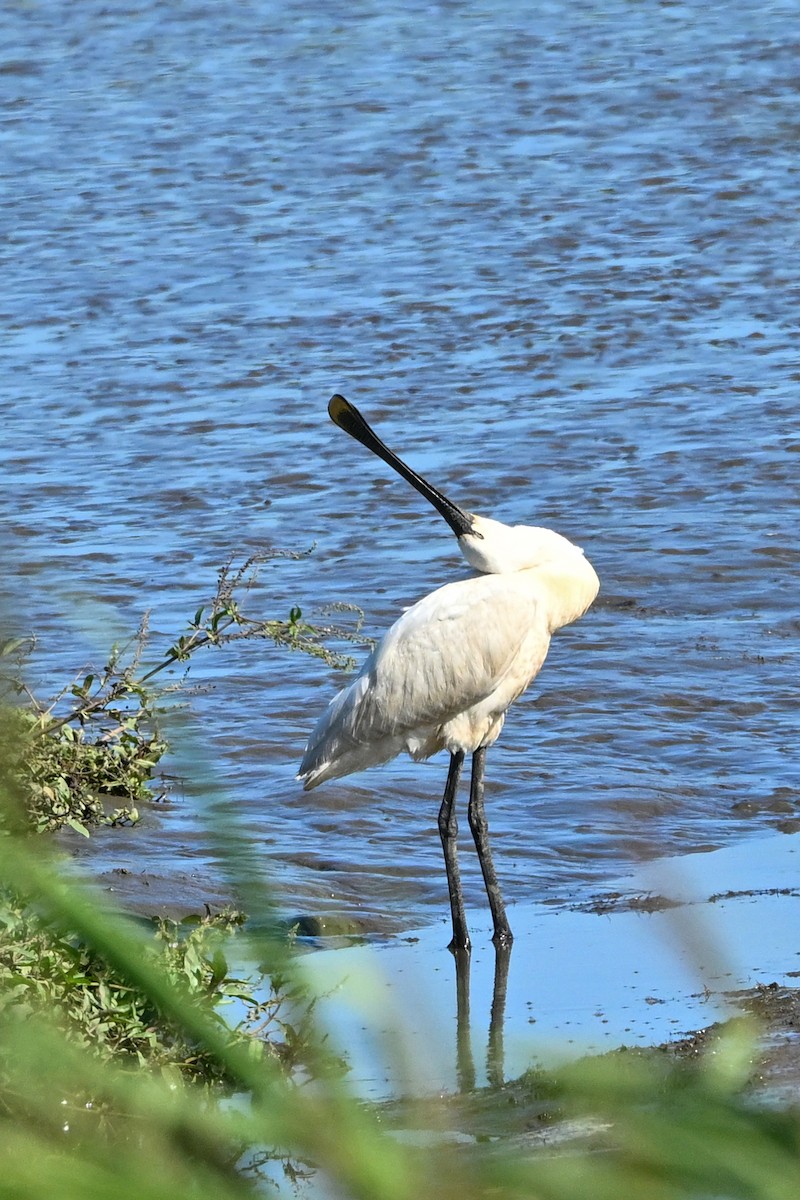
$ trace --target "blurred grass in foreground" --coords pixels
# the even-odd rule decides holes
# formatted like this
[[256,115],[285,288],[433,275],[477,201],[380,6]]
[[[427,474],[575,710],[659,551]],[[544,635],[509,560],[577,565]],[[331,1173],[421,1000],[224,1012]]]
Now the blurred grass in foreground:
[[[0,839],[0,869],[6,887],[26,896],[40,917],[111,966],[197,1050],[219,1063],[232,1091],[247,1096],[247,1102],[226,1103],[218,1092],[152,1066],[104,1061],[71,1042],[59,1029],[59,1013],[50,1005],[16,1005],[4,996],[0,1032],[0,1196],[40,1198],[241,1196],[257,1187],[253,1166],[265,1158],[287,1162],[284,1189],[289,1193],[294,1172],[311,1173],[304,1194],[384,1200],[416,1200],[420,1197],[544,1197],[554,1200],[677,1200],[684,1197],[795,1200],[800,1194],[800,1123],[795,1113],[771,1111],[747,1099],[741,1090],[751,1067],[752,1030],[737,1024],[715,1044],[712,1055],[693,1065],[616,1054],[574,1064],[541,1081],[555,1115],[593,1122],[590,1139],[549,1152],[496,1142],[409,1147],[387,1134],[369,1109],[351,1098],[340,1080],[321,1069],[312,1085],[294,1083],[279,1060],[235,1038],[164,971],[152,956],[146,931],[101,907],[96,899],[61,877],[38,837],[6,835]],[[281,972],[292,971],[284,949],[268,938],[260,949]],[[447,1108],[425,1105],[430,1129],[447,1130]]]

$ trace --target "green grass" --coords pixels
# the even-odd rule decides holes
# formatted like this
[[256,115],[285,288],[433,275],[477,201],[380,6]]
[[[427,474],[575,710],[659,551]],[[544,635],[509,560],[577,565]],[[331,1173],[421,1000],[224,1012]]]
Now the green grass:
[[[316,1079],[311,1087],[296,1080],[281,1059],[231,1031],[173,968],[165,968],[145,931],[98,906],[97,899],[62,879],[52,863],[43,862],[34,841],[5,837],[0,848],[0,867],[9,887],[26,890],[48,927],[78,943],[138,997],[141,1010],[156,1011],[197,1062],[214,1062],[215,1087],[209,1087],[203,1071],[186,1070],[129,1049],[126,1055],[99,1055],[70,1035],[68,1006],[49,990],[20,1001],[6,981],[0,1020],[0,1196],[37,1198],[110,1196],[223,1198],[251,1194],[258,1163],[286,1164],[286,1194],[293,1172],[310,1175],[306,1194],[323,1194],[322,1179],[340,1196],[371,1200],[402,1200],[499,1197],[551,1200],[691,1200],[795,1200],[800,1193],[800,1122],[795,1111],[773,1111],[751,1100],[743,1087],[753,1051],[753,1030],[737,1025],[715,1043],[710,1057],[689,1065],[664,1058],[615,1055],[576,1064],[530,1081],[532,1089],[545,1090],[554,1119],[592,1120],[594,1133],[556,1152],[528,1151],[524,1139],[414,1148],[401,1143],[382,1127],[378,1114],[350,1096],[339,1074],[328,1070],[324,1045],[309,1029],[305,1060]],[[262,947],[286,978],[293,971],[285,949],[270,941]],[[447,1105],[427,1105],[424,1111],[430,1129],[448,1129]],[[241,1098],[235,1105],[223,1100],[231,1091]]]

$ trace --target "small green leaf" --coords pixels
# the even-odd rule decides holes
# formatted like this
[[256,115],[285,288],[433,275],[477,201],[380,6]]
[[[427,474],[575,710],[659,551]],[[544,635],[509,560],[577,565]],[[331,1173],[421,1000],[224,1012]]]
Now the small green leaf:
[[28,639],[20,637],[6,640],[0,643],[0,657],[7,657],[11,655],[23,645],[25,644]]

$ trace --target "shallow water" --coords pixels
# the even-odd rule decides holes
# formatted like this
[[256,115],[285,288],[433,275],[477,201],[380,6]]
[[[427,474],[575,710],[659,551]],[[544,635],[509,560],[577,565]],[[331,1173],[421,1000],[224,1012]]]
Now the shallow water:
[[[533,1065],[551,1067],[570,1059],[627,1047],[648,1047],[672,1042],[740,1013],[743,988],[794,987],[797,977],[798,837],[774,837],[709,853],[662,859],[639,868],[633,877],[612,881],[612,892],[574,910],[519,904],[513,949],[495,952],[490,942],[490,922],[483,921],[470,961],[457,963],[450,954],[441,954],[436,929],[421,929],[415,936],[389,939],[383,944],[322,951],[302,957],[300,967],[320,1001],[316,1012],[334,1047],[346,1050],[352,1087],[367,1099],[454,1093],[518,1078]],[[641,906],[643,895],[653,900],[651,912]]]
[[[797,26],[794,4],[586,3],[541,5],[417,4],[192,6],[49,3],[12,7],[1,73],[3,204],[0,208],[0,407],[6,483],[4,607],[38,638],[34,679],[53,691],[152,610],[154,644],[171,638],[212,591],[217,568],[264,545],[315,550],[307,559],[270,562],[249,604],[275,616],[340,600],[362,605],[374,635],[420,594],[464,571],[447,531],[415,495],[328,422],[324,406],[334,389],[352,398],[396,449],[465,507],[506,520],[552,525],[583,546],[602,578],[602,597],[583,621],[558,635],[536,688],[513,710],[489,759],[487,797],[499,872],[510,901],[571,898],[644,856],[709,848],[798,824],[796,777],[798,426]],[[340,680],[321,663],[253,644],[196,661],[191,678],[207,684],[175,730],[182,786],[136,830],[104,833],[88,849],[96,871],[121,866],[210,894],[221,878],[208,822],[234,822],[264,856],[286,914],[340,914],[368,930],[411,928],[441,918],[447,898],[434,822],[446,763],[396,763],[304,795],[293,778],[309,728]],[[464,866],[469,907],[485,904],[472,858]]]

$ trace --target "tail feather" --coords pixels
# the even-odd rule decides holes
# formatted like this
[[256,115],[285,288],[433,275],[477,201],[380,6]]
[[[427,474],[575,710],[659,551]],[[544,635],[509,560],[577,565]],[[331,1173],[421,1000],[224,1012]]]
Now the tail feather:
[[368,677],[361,675],[333,699],[312,732],[299,769],[298,778],[302,781],[305,790],[309,790],[330,779],[339,778],[367,767],[387,762],[403,749],[406,740],[401,736],[388,734],[376,737],[374,729],[368,742],[360,740],[355,731],[358,725],[359,708],[368,687]]
[[340,778],[368,767],[382,764],[395,757],[403,748],[403,742],[395,738],[389,738],[376,742],[365,745],[352,742],[348,747],[341,744],[320,746],[317,753],[307,751],[303,759],[297,778],[303,782],[304,790],[310,790],[328,780]]

